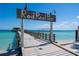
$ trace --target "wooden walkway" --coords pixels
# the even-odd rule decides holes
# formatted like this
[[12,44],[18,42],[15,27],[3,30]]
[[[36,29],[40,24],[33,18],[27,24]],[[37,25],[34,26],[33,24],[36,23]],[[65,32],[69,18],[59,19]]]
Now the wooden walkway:
[[26,48],[22,49],[23,55],[26,56],[34,56],[32,55],[41,56],[74,56],[74,55],[56,46],[51,44],[48,44],[48,45],[37,47],[30,48]]
[[[45,42],[39,39],[36,39],[32,36],[26,33],[24,33],[24,48],[22,48],[22,55],[25,56],[35,56],[33,55],[38,56],[75,56],[75,55],[61,48],[56,46],[57,45],[51,44],[47,44],[47,42]],[[21,32],[19,32],[19,33],[21,37]],[[39,46],[42,45],[44,46]],[[43,45],[44,44],[46,45]]]

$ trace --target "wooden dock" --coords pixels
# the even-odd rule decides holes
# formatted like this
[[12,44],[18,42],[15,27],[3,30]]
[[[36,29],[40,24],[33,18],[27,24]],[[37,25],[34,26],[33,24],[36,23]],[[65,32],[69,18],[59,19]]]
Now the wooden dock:
[[[37,39],[30,35],[26,33],[24,33],[24,47],[22,49],[22,55],[25,56],[75,56],[75,55],[57,46],[53,44],[46,44],[48,43],[39,39]],[[21,35],[21,32],[18,33]],[[45,45],[44,46],[44,44],[45,44]],[[40,47],[40,45],[41,45],[41,46]]]

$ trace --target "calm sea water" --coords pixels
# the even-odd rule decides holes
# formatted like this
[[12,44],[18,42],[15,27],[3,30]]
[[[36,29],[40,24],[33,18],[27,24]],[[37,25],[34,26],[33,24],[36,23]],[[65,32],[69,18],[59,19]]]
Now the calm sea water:
[[[16,47],[16,33],[15,32],[7,31],[2,30],[4,31],[0,30],[0,50],[4,50],[15,49]],[[75,30],[54,30],[53,33],[56,34],[56,40],[57,42],[64,41],[75,41]],[[31,30],[29,31],[36,32],[42,32],[49,33],[49,31],[45,30]]]
[[15,49],[16,47],[16,34],[17,33],[6,30],[0,30],[0,50],[4,50]]
[[[56,34],[56,40],[57,42],[64,41],[75,41],[75,30],[54,30],[53,33]],[[49,33],[49,31],[47,30],[31,30],[29,31],[36,32],[44,32]]]

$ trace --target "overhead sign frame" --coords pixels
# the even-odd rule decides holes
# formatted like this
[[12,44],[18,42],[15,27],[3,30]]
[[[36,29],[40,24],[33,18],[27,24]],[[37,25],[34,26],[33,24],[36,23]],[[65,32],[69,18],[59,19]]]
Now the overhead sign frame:
[[18,9],[16,10],[17,16],[17,18],[21,19],[21,41],[22,39],[21,43],[22,41],[21,45],[23,45],[20,47],[24,47],[24,34],[23,21],[25,19],[37,20],[42,21],[50,21],[50,39],[48,40],[52,41],[52,37],[53,31],[52,33],[53,27],[53,22],[56,22],[56,15],[54,14],[53,16],[50,12],[50,14],[38,12],[32,11],[30,11],[26,9]]
[[45,21],[56,22],[56,15],[52,15],[50,12],[50,14],[39,12],[31,11],[23,9],[24,10],[20,9],[17,9],[17,18],[22,18],[23,16],[23,19],[29,19],[34,20]]

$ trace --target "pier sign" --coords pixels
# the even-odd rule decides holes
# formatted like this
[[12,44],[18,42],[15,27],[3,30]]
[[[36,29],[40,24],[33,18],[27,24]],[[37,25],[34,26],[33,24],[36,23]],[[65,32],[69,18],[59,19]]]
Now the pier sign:
[[56,20],[56,15],[52,15],[50,12],[50,14],[38,12],[26,10],[24,9],[25,10],[19,9],[17,9],[17,18],[29,19],[33,20],[37,20],[46,21],[55,22]]

